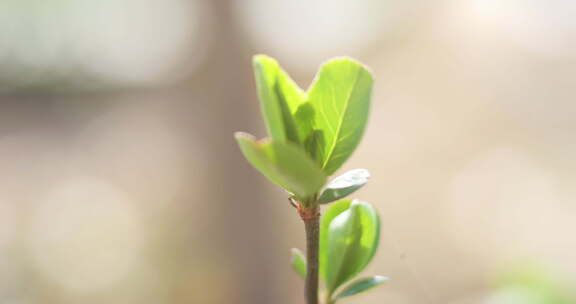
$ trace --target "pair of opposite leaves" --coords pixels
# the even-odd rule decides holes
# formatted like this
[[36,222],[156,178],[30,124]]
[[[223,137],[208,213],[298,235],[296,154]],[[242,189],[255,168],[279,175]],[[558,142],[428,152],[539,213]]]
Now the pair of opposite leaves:
[[249,134],[237,133],[236,137],[243,153],[252,165],[273,182],[281,186],[291,193],[300,201],[305,202],[316,196],[325,184],[328,176],[334,173],[350,156],[357,146],[364,132],[368,114],[373,81],[371,74],[364,66],[349,58],[339,58],[331,60],[322,65],[310,89],[306,92],[299,88],[274,59],[263,55],[256,55],[253,60],[259,98],[263,114],[270,137],[259,141]]
[[[335,293],[342,285],[357,276],[369,264],[377,250],[379,244],[380,226],[379,216],[376,211],[370,204],[356,200],[341,200],[329,206],[326,212],[322,215],[320,233],[320,247],[319,251],[320,259],[320,275],[324,282],[328,293],[334,301],[344,297],[348,297],[367,290],[385,282],[387,278],[380,276],[372,276],[356,280],[349,284],[336,294]],[[292,252],[292,266],[302,277],[306,277],[306,261],[302,252],[294,248]]]

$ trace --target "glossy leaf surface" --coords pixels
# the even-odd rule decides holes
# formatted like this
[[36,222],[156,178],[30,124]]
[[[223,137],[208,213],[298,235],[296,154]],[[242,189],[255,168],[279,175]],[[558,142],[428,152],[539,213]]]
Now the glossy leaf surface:
[[370,173],[364,169],[355,169],[347,172],[335,178],[334,180],[330,181],[322,193],[318,201],[322,204],[332,202],[343,198],[354,192],[359,189],[367,183],[370,177]]
[[373,276],[369,277],[360,279],[354,281],[344,288],[334,299],[340,299],[346,297],[352,296],[370,289],[379,285],[389,280],[388,278],[381,276]]
[[306,276],[307,270],[307,266],[306,259],[302,251],[296,248],[292,248],[291,253],[292,253],[291,264],[293,268],[296,272],[298,274],[303,278],[307,277]]
[[329,205],[328,207],[323,213],[321,217],[320,224],[320,229],[319,260],[319,265],[320,277],[326,282],[328,281],[327,276],[327,267],[329,244],[328,245],[329,227],[332,220],[343,212],[349,209],[351,204],[351,200],[342,200]]
[[348,281],[363,270],[371,260],[378,246],[379,240],[379,218],[375,210],[370,204],[356,200],[354,200],[348,209],[340,213],[331,220],[324,240],[326,243],[324,248],[326,260],[325,271],[325,282],[328,290],[333,291],[344,283]]
[[264,55],[258,55],[253,57],[253,64],[259,99],[260,99],[261,107],[268,131],[272,139],[279,142],[290,141],[296,143],[300,143],[299,133],[298,129],[300,124],[295,121],[295,114],[300,106],[305,100],[305,94],[282,69],[275,59]]
[[273,182],[295,195],[298,200],[305,200],[311,197],[321,189],[326,181],[326,177],[322,171],[314,161],[300,148],[289,142],[279,142],[269,139],[257,141],[251,135],[244,133],[236,133],[235,136],[242,151],[246,159],[265,176]]
[[321,131],[323,139],[321,146],[315,146],[322,151],[314,153],[321,156],[321,166],[327,175],[331,175],[348,159],[359,143],[363,134],[367,121],[373,82],[372,74],[360,63],[348,58],[339,58],[326,62],[317,74],[316,79],[308,93],[308,100],[315,110],[314,121],[315,129]]

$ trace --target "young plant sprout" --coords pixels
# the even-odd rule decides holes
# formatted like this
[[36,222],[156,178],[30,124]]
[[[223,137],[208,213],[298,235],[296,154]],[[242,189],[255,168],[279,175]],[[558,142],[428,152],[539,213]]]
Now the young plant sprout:
[[[368,203],[344,198],[368,183],[369,173],[366,169],[351,170],[328,182],[328,177],[335,173],[353,153],[362,138],[368,117],[373,81],[371,73],[361,64],[349,58],[335,58],[323,64],[307,92],[303,91],[278,64],[276,60],[264,55],[256,55],[253,60],[258,93],[269,137],[257,141],[252,135],[238,132],[235,136],[245,158],[259,171],[272,182],[284,188],[288,193],[290,202],[297,210],[304,223],[306,235],[306,255],[297,249],[292,249],[292,266],[305,280],[305,298],[307,304],[317,304],[319,300],[319,279],[322,279],[324,304],[332,304],[341,299],[360,293],[385,282],[387,278],[380,276],[356,278],[371,261],[378,247],[380,230],[379,217],[374,207]],[[320,205],[327,205],[326,210],[320,216]]]

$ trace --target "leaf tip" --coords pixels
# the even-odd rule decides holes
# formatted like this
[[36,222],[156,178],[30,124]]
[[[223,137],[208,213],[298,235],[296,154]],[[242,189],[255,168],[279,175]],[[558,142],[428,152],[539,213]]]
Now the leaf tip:
[[373,279],[378,283],[383,283],[391,280],[389,279],[391,278],[387,277],[378,275],[374,276],[373,275]]
[[322,64],[322,67],[329,66],[333,65],[346,64],[352,65],[357,67],[364,71],[365,73],[369,78],[372,83],[373,81],[373,73],[372,69],[358,60],[351,57],[345,56],[338,56],[330,59],[326,61]]
[[248,133],[239,131],[234,133],[234,136],[236,140],[248,140],[255,141],[255,137],[252,135]]
[[367,203],[358,199],[353,199],[351,204],[351,208],[355,206],[358,206],[367,205]]
[[374,208],[370,203],[357,199],[354,199],[351,204],[351,208],[356,206],[361,207],[359,206],[366,207],[371,209],[375,209]]
[[371,175],[370,171],[364,168],[359,168],[357,169],[351,170],[362,176],[362,177],[366,179],[370,179]]
[[359,208],[369,212],[375,218],[378,225],[379,225],[380,221],[379,214],[378,210],[371,204],[367,202],[362,201],[358,199],[354,199],[350,205],[350,209],[355,209]]
[[254,66],[263,65],[267,63],[270,63],[277,64],[277,61],[273,58],[267,55],[263,54],[257,54],[253,56],[252,61]]
[[266,137],[264,138],[258,139],[257,140],[255,136],[248,133],[242,132],[235,132],[234,135],[237,141],[240,142],[249,142],[253,144],[255,146],[260,147],[264,145],[268,144],[272,142],[271,138]]
[[378,286],[385,282],[389,280],[389,278],[381,276],[372,276],[366,278],[360,279],[353,282],[341,291],[334,299],[335,300],[341,299],[343,298],[352,296],[366,291]]

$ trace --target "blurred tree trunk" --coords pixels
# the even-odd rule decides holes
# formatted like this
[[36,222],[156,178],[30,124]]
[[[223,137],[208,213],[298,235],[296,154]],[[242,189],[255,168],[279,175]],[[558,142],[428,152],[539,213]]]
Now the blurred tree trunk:
[[[196,133],[203,133],[202,142],[195,145],[203,145],[211,168],[213,202],[206,202],[205,208],[210,208],[211,224],[208,239],[212,241],[209,245],[221,249],[224,260],[234,262],[227,266],[234,277],[223,280],[236,285],[232,288],[238,293],[231,296],[234,303],[258,304],[281,303],[280,299],[274,299],[274,278],[276,265],[268,262],[280,244],[272,226],[274,222],[270,209],[270,205],[262,191],[262,182],[246,163],[237,147],[232,132],[244,130],[253,130],[261,126],[251,70],[251,51],[236,23],[231,0],[205,1],[212,9],[214,25],[211,29],[212,44],[202,70],[197,72],[191,81],[193,90],[192,95],[208,97],[201,100],[195,99],[188,111],[195,111],[189,117],[203,117],[203,122],[191,122]],[[225,202],[220,204],[210,203]]]

